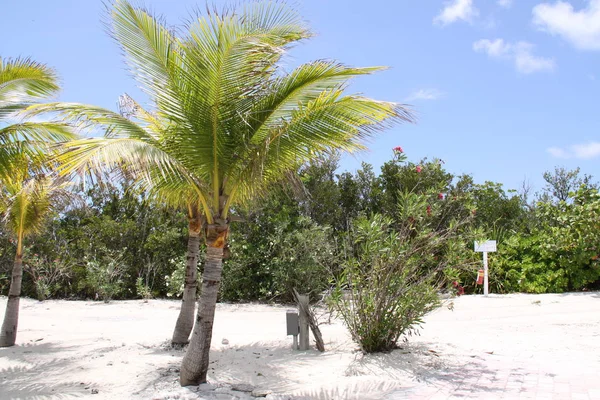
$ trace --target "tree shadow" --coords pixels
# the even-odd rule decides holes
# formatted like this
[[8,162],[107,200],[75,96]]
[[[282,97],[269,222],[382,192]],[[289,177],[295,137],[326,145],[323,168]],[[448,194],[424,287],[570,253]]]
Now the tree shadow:
[[600,291],[587,291],[583,292],[573,292],[561,293],[557,296],[562,297],[589,297],[600,298]]
[[[54,357],[46,361],[39,361],[39,355],[47,356],[52,354],[68,352],[71,347],[63,347],[48,343],[29,343],[4,349],[0,353],[0,359],[5,358],[11,361],[13,365],[0,369],[0,399],[25,399],[29,400],[48,399],[62,399],[78,397],[82,397],[91,393],[90,384],[86,382],[74,381],[65,381],[64,377],[72,370],[72,357],[58,358]],[[32,352],[37,357],[35,362],[30,361]]]
[[[220,349],[211,351],[208,381],[216,386],[223,385],[247,384],[253,387],[272,391],[275,399],[319,400],[324,399],[353,399],[360,400],[381,399],[391,394],[402,397],[403,393],[408,396],[416,390],[425,387],[433,394],[439,391],[450,395],[461,389],[487,394],[501,391],[501,385],[490,385],[486,383],[503,380],[494,369],[487,367],[485,358],[477,356],[442,354],[432,350],[436,345],[432,343],[419,342],[406,344],[401,348],[388,353],[363,354],[349,350],[332,351],[320,353],[315,350],[298,351],[276,344],[259,342],[240,346],[225,346]],[[164,379],[177,380],[179,371],[177,362],[162,370],[155,383]],[[306,374],[315,376],[314,384],[307,384]],[[513,369],[512,373],[519,375],[519,371]],[[335,362],[345,356],[345,361]],[[355,358],[348,363],[348,356]],[[328,368],[337,369],[337,374]],[[168,348],[156,351],[169,351]],[[147,389],[154,384],[149,383]],[[331,379],[317,379],[325,377]]]

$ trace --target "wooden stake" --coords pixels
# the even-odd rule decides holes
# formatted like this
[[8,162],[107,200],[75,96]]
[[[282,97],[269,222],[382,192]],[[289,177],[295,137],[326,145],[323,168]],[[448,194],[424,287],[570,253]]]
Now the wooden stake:
[[324,341],[323,341],[321,332],[319,328],[317,319],[315,314],[313,310],[309,307],[308,302],[306,304],[300,303],[299,298],[300,296],[294,288],[293,292],[294,298],[298,304],[299,309],[301,309],[300,314],[301,316],[303,310],[308,318],[308,323],[315,339],[315,343],[317,348],[321,353],[325,351]]
[[298,295],[299,313],[299,323],[300,327],[299,338],[299,350],[309,350],[309,341],[310,343],[309,333],[308,312],[307,312],[309,304],[309,296],[305,295]]

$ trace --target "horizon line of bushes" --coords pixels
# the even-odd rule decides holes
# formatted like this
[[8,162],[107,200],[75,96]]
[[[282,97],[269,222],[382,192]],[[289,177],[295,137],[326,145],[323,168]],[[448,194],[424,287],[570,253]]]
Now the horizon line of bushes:
[[[596,289],[600,282],[600,200],[597,185],[590,176],[559,168],[544,174],[547,186],[531,200],[527,190],[505,192],[501,184],[492,182],[476,184],[470,175],[456,176],[446,171],[439,159],[409,162],[401,151],[395,150],[392,159],[383,164],[378,176],[366,162],[356,173],[344,172],[337,174],[338,157],[323,158],[298,170],[297,185],[282,184],[247,210],[235,210],[239,222],[232,225],[229,257],[225,262],[220,301],[292,301],[292,288],[298,288],[315,296],[331,287],[343,273],[349,259],[348,250],[356,224],[365,218],[381,215],[388,219],[387,226],[398,232],[417,220],[425,220],[438,233],[457,220],[468,220],[452,243],[452,249],[437,257],[447,257],[448,262],[437,285],[441,287],[456,281],[469,293],[479,293],[482,289],[474,283],[480,256],[471,250],[474,239],[493,239],[498,241],[498,252],[490,255],[490,290],[495,293],[523,292],[542,293]],[[47,221],[47,229],[27,240],[23,295],[43,300],[49,298],[98,299],[105,300],[181,296],[184,275],[187,227],[186,215],[154,203],[126,182],[120,186],[105,185],[78,190],[79,203],[67,204]],[[0,294],[7,294],[15,240],[4,227],[0,232]]]

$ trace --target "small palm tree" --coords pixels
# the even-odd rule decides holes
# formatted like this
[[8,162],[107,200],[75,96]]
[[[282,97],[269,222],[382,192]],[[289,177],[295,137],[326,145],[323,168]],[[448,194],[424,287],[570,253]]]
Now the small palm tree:
[[0,197],[0,210],[4,216],[4,220],[16,238],[16,252],[12,274],[6,311],[0,333],[0,348],[15,345],[18,324],[19,308],[23,270],[22,264],[23,260],[23,242],[26,237],[41,230],[47,216],[60,205],[64,204],[63,200],[68,193],[68,182],[63,179],[54,179],[41,173],[31,176],[26,167],[20,170],[13,168],[11,176],[5,176],[2,180],[3,187]]
[[23,238],[40,228],[44,217],[55,204],[52,200],[63,186],[64,182],[54,181],[46,175],[48,164],[44,165],[44,159],[48,156],[51,144],[73,139],[74,136],[69,126],[59,122],[36,122],[26,121],[16,122],[18,114],[37,101],[51,96],[58,91],[57,78],[52,69],[27,59],[6,60],[0,57],[0,210],[17,239],[17,250],[12,274],[6,311],[0,334],[0,348],[14,345],[16,338],[22,276]]
[[104,125],[108,128],[105,137],[76,141],[68,145],[69,151],[61,157],[62,173],[124,164],[137,174],[139,185],[179,196],[185,188],[192,188],[206,222],[203,229],[207,246],[199,308],[194,331],[182,365],[180,380],[182,386],[206,382],[215,309],[221,278],[223,253],[227,242],[232,207],[260,196],[285,174],[312,159],[332,150],[356,151],[364,148],[361,143],[385,126],[386,121],[413,120],[408,110],[396,104],[343,93],[350,78],[375,72],[383,68],[351,68],[332,61],[317,61],[301,65],[287,74],[279,61],[291,45],[311,36],[295,11],[278,1],[252,2],[238,10],[231,9],[222,13],[212,12],[191,22],[184,37],[175,37],[173,31],[143,9],[133,7],[125,0],[116,0],[112,12],[112,33],[125,52],[130,69],[152,100],[154,112],[135,122],[104,109],[74,104],[51,105],[35,108],[34,112],[56,111],[69,120]]

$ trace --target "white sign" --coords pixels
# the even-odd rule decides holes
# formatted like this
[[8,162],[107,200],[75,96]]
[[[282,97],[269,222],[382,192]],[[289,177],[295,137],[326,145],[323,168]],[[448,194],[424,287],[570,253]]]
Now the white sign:
[[494,240],[487,240],[489,241],[481,242],[475,242],[474,247],[474,251],[477,252],[496,252],[497,250],[496,241]]

